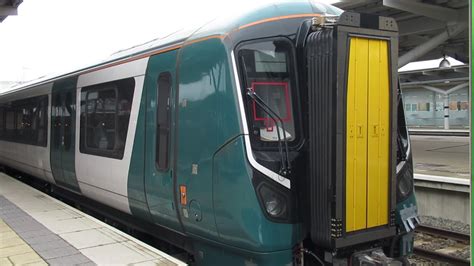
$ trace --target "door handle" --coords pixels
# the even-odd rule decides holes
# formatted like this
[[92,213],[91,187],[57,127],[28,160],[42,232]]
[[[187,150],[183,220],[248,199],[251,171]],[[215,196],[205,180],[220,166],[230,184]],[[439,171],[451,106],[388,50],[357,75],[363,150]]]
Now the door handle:
[[378,124],[374,124],[373,127],[373,136],[378,136],[379,134],[379,126]]
[[362,125],[358,124],[360,125],[357,125],[357,136],[358,138],[362,138],[363,136],[363,130]]

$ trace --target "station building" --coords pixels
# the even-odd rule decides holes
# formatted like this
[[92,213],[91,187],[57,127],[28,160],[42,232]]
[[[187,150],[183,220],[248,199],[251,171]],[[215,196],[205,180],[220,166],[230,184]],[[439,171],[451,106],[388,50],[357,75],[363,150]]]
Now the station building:
[[399,72],[407,123],[410,128],[454,129],[469,129],[469,67],[465,65],[458,66],[412,70]]

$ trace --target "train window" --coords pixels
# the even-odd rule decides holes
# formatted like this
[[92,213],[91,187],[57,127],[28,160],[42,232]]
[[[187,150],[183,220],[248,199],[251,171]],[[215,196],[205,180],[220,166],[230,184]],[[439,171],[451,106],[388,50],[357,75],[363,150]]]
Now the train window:
[[84,153],[113,158],[122,160],[126,141],[135,84],[134,77],[121,80],[85,87],[81,91],[81,107],[80,130],[80,151]]
[[66,151],[70,150],[72,137],[75,132],[73,132],[73,128],[74,129],[71,125],[75,120],[73,116],[75,113],[75,103],[74,99],[73,94],[76,91],[68,91],[66,94],[63,113],[64,125],[64,150]]
[[0,139],[1,139],[4,133],[4,108],[0,108]]
[[156,141],[156,164],[158,169],[163,170],[168,169],[169,145],[170,121],[170,95],[172,79],[171,80],[171,75],[168,71],[160,74],[158,79],[157,98],[157,118]]
[[8,108],[5,115],[5,139],[12,139],[15,135],[15,113],[13,109],[12,108]]
[[61,145],[61,137],[60,139],[61,132],[61,128],[62,124],[61,119],[62,112],[61,101],[61,94],[59,93],[54,93],[53,95],[52,93],[51,115],[51,125],[52,123],[51,132],[51,145],[52,149],[57,150]]
[[43,146],[47,146],[47,142],[48,114],[48,96],[43,96],[39,102],[38,106],[37,107],[33,109],[34,113],[34,117],[32,127],[34,131],[33,138],[35,136],[37,145]]
[[28,143],[32,141],[31,138],[31,124],[32,120],[31,113],[31,106],[28,104],[23,104],[17,108],[16,111],[17,118],[16,119],[16,137],[20,140],[18,141]]
[[293,110],[293,90],[295,79],[295,75],[292,70],[292,46],[288,41],[281,39],[267,41],[255,42],[242,45],[239,51],[240,66],[243,73],[244,96],[248,90],[253,91],[283,122],[283,127],[279,122],[277,117],[273,117],[268,110],[265,110],[254,101],[248,97],[246,106],[252,139],[262,144],[266,143],[270,144],[285,138],[290,142],[295,140],[295,126]]
[[3,129],[3,133],[0,136],[2,139],[14,142],[40,146],[47,146],[47,118],[48,96],[44,95],[35,97],[19,100],[5,104],[2,118],[3,120],[0,125]]

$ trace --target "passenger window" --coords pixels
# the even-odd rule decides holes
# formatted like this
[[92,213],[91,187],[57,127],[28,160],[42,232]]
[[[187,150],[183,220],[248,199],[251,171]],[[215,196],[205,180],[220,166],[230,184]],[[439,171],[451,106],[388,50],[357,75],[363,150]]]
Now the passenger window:
[[15,128],[15,124],[14,111],[10,109],[10,110],[6,112],[6,129],[10,135],[11,134],[14,132],[12,132]]
[[45,146],[47,146],[47,131],[48,121],[47,117],[48,113],[47,111],[48,105],[48,96],[43,96],[40,102],[38,107],[34,109],[34,116],[33,129],[34,129],[38,145]]
[[170,122],[170,97],[171,83],[172,81],[170,72],[165,72],[160,74],[158,79],[157,98],[157,118],[156,141],[156,165],[159,170],[167,170],[169,165],[169,144]]
[[47,116],[48,96],[44,95],[10,102],[3,107],[3,113],[0,120],[0,131],[3,130],[3,134],[0,134],[1,139],[14,142],[40,146],[47,146]]
[[73,115],[75,114],[75,103],[73,100],[73,93],[75,93],[75,91],[68,91],[66,94],[65,99],[63,115],[64,123],[64,149],[65,151],[69,151],[71,147],[71,143],[72,137],[75,132],[72,130],[74,129],[71,124],[73,123],[74,119]]
[[4,117],[4,109],[2,108],[0,108],[0,140],[3,136],[4,132],[4,122],[5,124]]
[[81,90],[81,109],[80,132],[80,151],[84,153],[113,158],[122,160],[126,141],[135,84],[134,78],[130,78],[86,87]]

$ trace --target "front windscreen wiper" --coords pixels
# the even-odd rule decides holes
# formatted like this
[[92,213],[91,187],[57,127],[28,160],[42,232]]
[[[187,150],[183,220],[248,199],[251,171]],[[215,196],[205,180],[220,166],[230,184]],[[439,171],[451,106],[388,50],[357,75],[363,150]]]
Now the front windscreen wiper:
[[[281,165],[280,174],[285,175],[289,175],[291,172],[291,164],[289,158],[288,146],[285,127],[281,117],[276,114],[251,88],[247,88],[247,95],[257,103],[262,110],[267,113],[277,126],[277,134],[279,146],[279,150],[281,158]],[[285,157],[283,154],[282,144],[282,140],[280,136],[280,131],[277,121],[280,122],[283,133],[283,140],[285,147]]]

